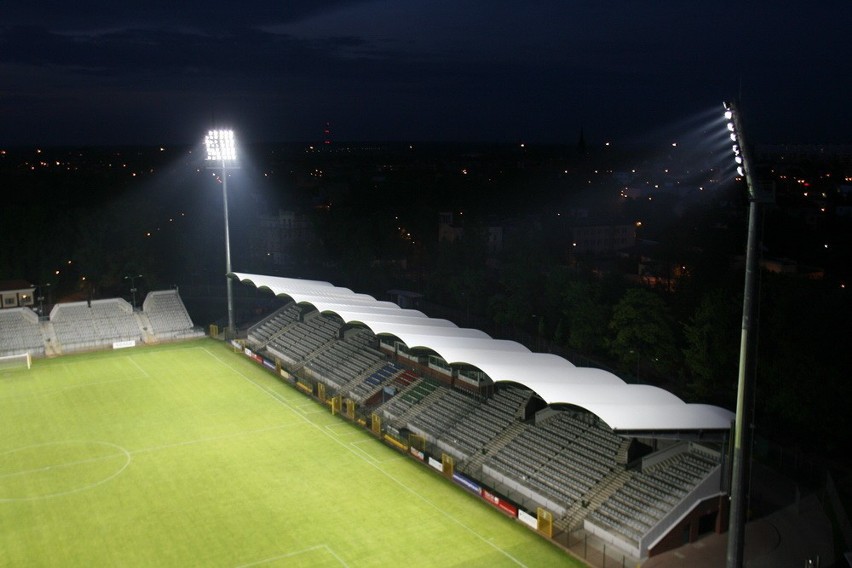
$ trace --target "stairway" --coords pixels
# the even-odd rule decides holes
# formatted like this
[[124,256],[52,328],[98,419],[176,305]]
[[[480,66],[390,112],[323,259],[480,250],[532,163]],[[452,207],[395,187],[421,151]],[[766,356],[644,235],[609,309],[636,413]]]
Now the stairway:
[[583,499],[572,504],[561,518],[554,522],[554,526],[562,530],[572,532],[582,527],[582,523],[586,516],[598,508],[625,484],[631,477],[630,472],[622,469],[608,476],[587,492]]
[[421,412],[431,404],[446,394],[446,389],[442,387],[439,387],[418,402],[414,404],[404,413],[401,416],[394,420],[392,424],[395,428],[400,429],[406,426],[410,420],[412,418]]
[[153,332],[151,323],[147,315],[138,311],[133,314],[139,328],[142,338],[145,343],[153,343],[158,340]]
[[480,478],[482,465],[506,446],[517,436],[524,431],[524,425],[520,422],[512,422],[508,427],[495,438],[487,444],[485,453],[481,452],[462,465],[459,469],[465,473],[475,478]]
[[61,345],[57,337],[52,323],[48,321],[44,321],[40,323],[40,329],[44,338],[45,350],[45,356],[50,357],[57,356],[62,354]]

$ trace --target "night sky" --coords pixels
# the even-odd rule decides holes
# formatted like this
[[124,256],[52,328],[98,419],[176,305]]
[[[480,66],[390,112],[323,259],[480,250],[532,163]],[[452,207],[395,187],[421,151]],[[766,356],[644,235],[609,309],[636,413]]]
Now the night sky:
[[212,124],[233,126],[244,141],[319,141],[325,121],[330,121],[334,140],[551,142],[575,144],[582,127],[589,142],[639,138],[662,125],[678,122],[739,95],[750,140],[759,143],[852,143],[852,43],[849,36],[852,8],[850,0],[791,1],[573,0],[510,1],[506,0],[271,0],[240,2],[216,0],[193,4],[165,0],[138,2],[45,0],[4,4],[0,21],[0,146],[195,143]]

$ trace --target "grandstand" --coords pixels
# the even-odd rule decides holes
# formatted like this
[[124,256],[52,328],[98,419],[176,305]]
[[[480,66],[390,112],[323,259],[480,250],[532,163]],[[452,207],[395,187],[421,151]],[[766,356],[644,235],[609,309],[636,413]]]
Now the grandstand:
[[158,340],[183,339],[202,336],[203,332],[199,329],[194,327],[190,317],[179,295],[177,290],[150,291],[143,302],[142,316],[149,320],[151,333]]
[[202,336],[203,332],[194,326],[177,292],[173,290],[150,292],[146,298],[141,311],[134,311],[129,303],[119,298],[55,304],[48,318],[41,318],[28,307],[0,310],[0,356],[28,353],[32,356],[52,356],[77,352],[128,346]]
[[38,316],[31,309],[24,307],[0,310],[0,356],[28,353],[33,356],[43,355],[45,351],[45,342],[40,329]]
[[733,414],[718,407],[686,403],[662,389],[645,385],[630,385],[604,370],[577,367],[555,355],[533,353],[516,342],[497,340],[478,330],[460,329],[451,323],[322,282],[234,273],[232,278],[268,290],[285,301],[281,308],[248,329],[245,344],[247,354],[302,390],[329,404],[330,408],[369,428],[392,446],[405,450],[518,519],[563,544],[586,534],[639,560],[682,544],[684,533],[692,540],[701,532],[725,530],[721,508],[726,494],[722,476],[725,437]]

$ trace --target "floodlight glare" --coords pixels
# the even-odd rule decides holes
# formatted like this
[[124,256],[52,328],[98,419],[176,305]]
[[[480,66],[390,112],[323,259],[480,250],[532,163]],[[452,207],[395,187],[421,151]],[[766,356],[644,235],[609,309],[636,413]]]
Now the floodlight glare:
[[232,281],[227,275],[231,272],[229,224],[227,187],[228,175],[227,170],[237,167],[236,144],[233,130],[227,129],[212,129],[205,137],[205,144],[207,152],[207,159],[210,168],[221,169],[221,180],[223,196],[224,214],[224,230],[226,265],[225,267],[228,316],[228,326],[227,335],[232,339],[235,333]]
[[757,288],[759,268],[759,237],[758,222],[761,203],[769,201],[765,195],[758,195],[754,183],[748,147],[743,138],[743,129],[740,115],[735,105],[725,102],[725,118],[730,121],[727,126],[730,134],[737,174],[744,180],[748,193],[749,207],[742,323],[739,365],[737,379],[737,401],[735,420],[731,434],[731,458],[729,525],[726,561],[727,568],[741,568],[743,564],[747,502],[746,498],[751,456],[751,440],[748,434],[751,418],[752,385],[756,352],[756,336],[753,332],[757,318]]
[[210,130],[205,138],[205,144],[207,151],[207,160],[212,161],[232,161],[236,160],[236,148],[233,130],[225,129],[219,129],[215,130]]

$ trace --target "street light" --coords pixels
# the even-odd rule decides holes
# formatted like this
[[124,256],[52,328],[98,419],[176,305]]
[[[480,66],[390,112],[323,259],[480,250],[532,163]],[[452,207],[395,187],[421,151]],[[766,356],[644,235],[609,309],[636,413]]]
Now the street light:
[[227,129],[214,129],[209,131],[205,138],[205,143],[209,168],[214,169],[221,167],[222,177],[224,212],[224,225],[226,268],[226,283],[228,318],[228,337],[233,337],[235,332],[232,281],[227,275],[231,272],[228,203],[227,192],[227,168],[237,168],[235,140],[233,130]]
[[45,293],[46,292],[48,296],[48,307],[51,303],[50,290],[51,283],[46,283],[38,286],[39,291],[37,299],[39,303],[39,313],[40,317],[45,317],[44,307]]
[[138,274],[136,275],[132,275],[124,276],[124,280],[130,280],[131,285],[130,292],[131,290],[132,307],[135,312],[136,306],[136,295],[137,289],[134,281],[138,278],[143,278],[143,274]]
[[750,465],[751,439],[747,431],[751,424],[751,406],[752,387],[755,365],[756,334],[752,333],[757,315],[757,285],[759,248],[758,221],[760,204],[772,201],[771,195],[758,189],[753,178],[750,160],[744,140],[740,116],[734,104],[725,102],[725,115],[738,175],[745,179],[749,202],[749,213],[741,339],[737,388],[737,403],[733,435],[732,473],[730,491],[729,532],[727,546],[727,568],[740,568],[743,564],[746,503],[746,482]]

